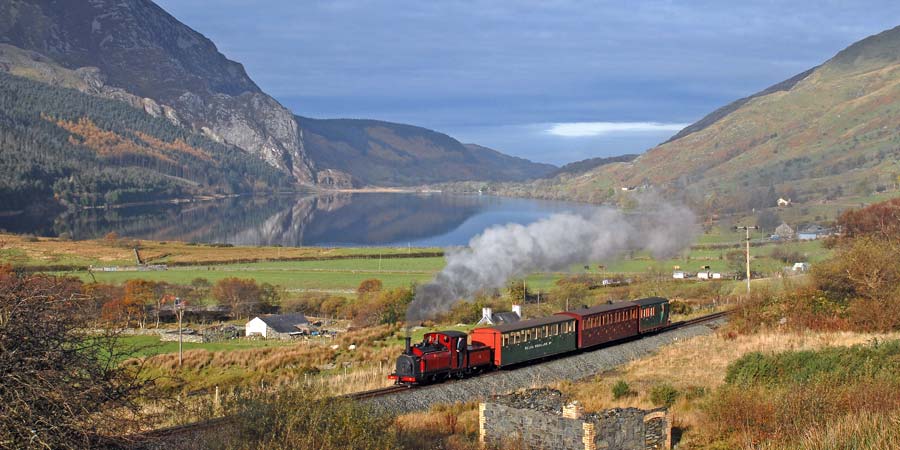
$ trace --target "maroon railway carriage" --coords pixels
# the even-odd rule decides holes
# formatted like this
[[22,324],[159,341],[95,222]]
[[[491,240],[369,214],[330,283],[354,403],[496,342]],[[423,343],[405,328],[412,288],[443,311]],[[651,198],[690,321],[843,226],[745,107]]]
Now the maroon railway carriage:
[[606,304],[592,307],[557,313],[557,315],[563,315],[575,318],[578,325],[578,348],[586,348],[629,337],[639,335],[639,305],[634,302],[620,302],[622,303]]
[[423,341],[412,346],[408,337],[406,343],[406,350],[398,358],[395,372],[388,377],[399,383],[421,383],[432,382],[452,377],[462,377],[478,371],[492,364],[492,349],[477,343],[468,346],[468,337],[466,333],[453,330],[428,333],[423,336]]

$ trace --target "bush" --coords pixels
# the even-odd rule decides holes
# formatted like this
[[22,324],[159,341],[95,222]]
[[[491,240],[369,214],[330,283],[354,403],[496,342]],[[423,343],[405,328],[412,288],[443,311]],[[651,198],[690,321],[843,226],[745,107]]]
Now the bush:
[[876,342],[869,345],[859,345],[851,347],[833,347],[815,351],[791,351],[768,355],[757,352],[748,353],[728,366],[725,380],[727,384],[744,386],[753,385],[782,385],[792,383],[806,383],[824,381],[833,384],[851,383],[867,377],[883,377],[900,381],[900,339],[882,343]]
[[217,433],[212,439],[223,439],[227,442],[206,442],[216,448],[300,449],[304,448],[327,449],[390,449],[397,448],[396,434],[391,428],[392,420],[376,413],[367,407],[348,399],[323,397],[307,388],[294,390],[287,390],[269,394],[250,394],[239,396],[226,408],[232,417],[237,418],[233,433]]
[[667,383],[663,383],[655,386],[650,390],[649,397],[651,402],[656,405],[671,407],[680,396],[680,392],[673,386]]
[[676,314],[680,314],[684,315],[689,314],[693,311],[693,307],[687,303],[682,301],[674,300],[670,302],[671,313]]
[[632,390],[627,382],[623,380],[618,380],[612,387],[613,398],[617,400],[626,397],[630,397],[636,395],[636,392]]

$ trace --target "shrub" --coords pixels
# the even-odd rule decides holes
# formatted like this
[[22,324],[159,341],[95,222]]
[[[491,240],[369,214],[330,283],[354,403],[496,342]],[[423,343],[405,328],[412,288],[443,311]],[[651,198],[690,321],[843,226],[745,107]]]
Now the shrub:
[[656,405],[671,407],[680,396],[680,392],[673,386],[667,383],[663,383],[655,386],[650,390],[649,397],[651,402]]
[[684,315],[689,314],[693,311],[693,307],[687,303],[682,301],[674,300],[670,302],[671,313],[676,314],[680,314]]
[[617,400],[622,398],[636,395],[636,392],[632,390],[628,383],[623,380],[618,380],[612,387],[613,398]]
[[365,406],[348,399],[324,397],[309,389],[297,389],[268,394],[247,394],[238,396],[225,408],[236,421],[234,433],[217,433],[217,437],[227,442],[215,442],[212,447],[223,448],[298,449],[302,448],[329,449],[357,448],[362,449],[392,449],[397,447],[396,434],[391,428],[392,420],[377,413]]
[[734,385],[783,385],[791,383],[806,383],[818,381],[827,381],[832,384],[851,383],[867,377],[882,376],[888,378],[897,378],[900,373],[900,341],[896,340],[882,343],[875,342],[869,345],[859,345],[851,347],[833,347],[815,351],[791,351],[768,355],[758,352],[748,353],[728,366],[725,379],[726,383]]

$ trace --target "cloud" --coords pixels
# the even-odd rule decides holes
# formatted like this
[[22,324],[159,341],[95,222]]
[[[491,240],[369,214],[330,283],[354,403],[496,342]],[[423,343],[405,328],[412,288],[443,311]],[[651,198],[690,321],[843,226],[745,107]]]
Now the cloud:
[[556,123],[546,130],[548,134],[565,137],[575,137],[598,136],[607,135],[615,133],[652,133],[668,131],[679,131],[689,125],[685,123],[632,122],[573,122],[571,123]]

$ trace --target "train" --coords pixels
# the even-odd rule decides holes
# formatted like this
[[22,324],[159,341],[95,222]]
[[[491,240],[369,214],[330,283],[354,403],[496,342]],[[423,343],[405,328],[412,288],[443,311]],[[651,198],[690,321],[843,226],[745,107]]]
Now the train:
[[494,370],[525,364],[550,357],[592,348],[608,343],[656,332],[670,325],[670,307],[668,299],[660,297],[649,297],[631,301],[607,304],[556,313],[550,316],[492,326],[476,327],[469,334],[459,331],[439,331],[426,333],[422,341],[413,345],[407,336],[404,351],[397,359],[394,373],[388,376],[398,384],[418,385],[433,383],[452,378],[463,378]]

